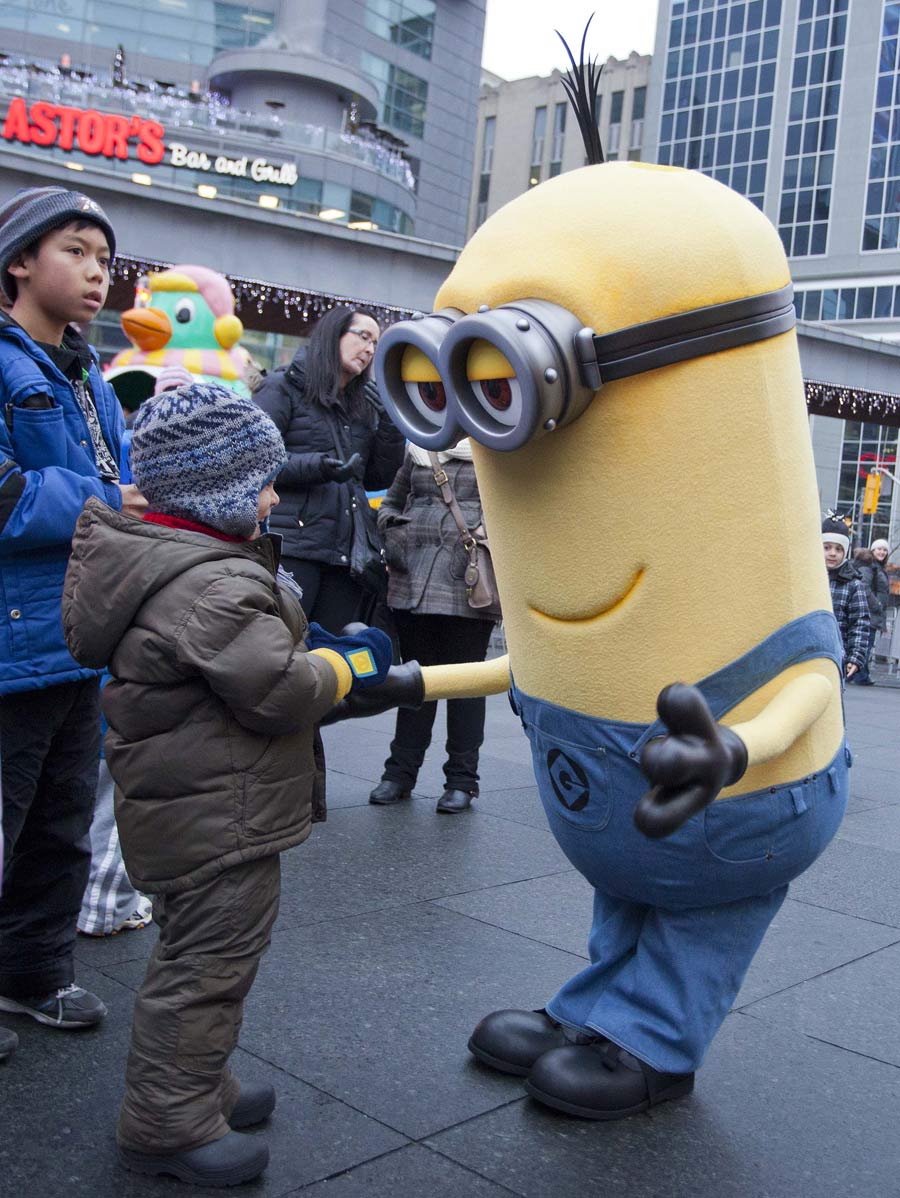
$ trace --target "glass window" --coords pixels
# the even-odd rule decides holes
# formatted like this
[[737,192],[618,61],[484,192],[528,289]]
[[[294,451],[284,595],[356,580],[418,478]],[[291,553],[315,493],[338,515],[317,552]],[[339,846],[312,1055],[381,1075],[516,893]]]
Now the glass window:
[[492,170],[492,163],[496,132],[496,116],[490,116],[485,119],[483,131],[483,137],[481,171],[483,175],[489,175]]
[[554,171],[552,167],[560,165],[563,155],[566,124],[566,117],[568,106],[568,102],[556,103],[554,111],[553,136],[551,151],[551,175],[559,174],[559,170]]
[[547,109],[545,105],[535,108],[533,128],[531,159],[532,166],[540,166],[543,162],[547,120]]
[[384,39],[402,47],[426,59],[431,59],[436,5],[432,0],[366,0],[365,24],[368,29]]
[[367,52],[361,54],[361,65],[363,72],[372,78],[378,88],[382,103],[382,119],[389,125],[417,137],[424,137],[428,87],[426,81],[396,65]]

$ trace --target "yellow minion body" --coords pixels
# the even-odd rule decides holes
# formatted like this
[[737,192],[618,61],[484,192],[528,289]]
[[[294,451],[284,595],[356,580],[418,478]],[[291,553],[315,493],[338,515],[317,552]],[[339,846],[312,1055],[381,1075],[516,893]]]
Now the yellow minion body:
[[[604,384],[578,418],[505,454],[473,442],[473,453],[502,600],[511,671],[521,691],[575,712],[617,721],[652,722],[659,692],[675,679],[694,683],[714,673],[799,616],[831,607],[820,542],[818,506],[796,337],[791,332]],[[762,213],[735,193],[695,172],[636,164],[607,164],[562,175],[505,206],[476,233],[436,298],[435,307],[468,313],[538,298],[560,306],[599,334],[782,288],[790,279],[780,240]],[[820,770],[833,758],[844,734],[839,679],[835,663],[824,659],[795,664],[733,708],[723,722],[735,727],[750,751],[750,769],[728,794],[772,786]],[[428,697],[504,688],[503,662],[425,672]],[[474,385],[514,379],[516,371],[497,348],[477,340],[468,351],[467,374]],[[433,362],[411,350],[400,367],[404,382],[440,381]],[[784,704],[766,719],[772,700],[799,677],[808,680],[791,688],[791,738],[786,742]]]

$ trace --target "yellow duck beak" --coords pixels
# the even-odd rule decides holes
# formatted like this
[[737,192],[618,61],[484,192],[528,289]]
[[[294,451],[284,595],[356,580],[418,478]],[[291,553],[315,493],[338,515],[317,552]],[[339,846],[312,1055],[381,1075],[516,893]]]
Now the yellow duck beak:
[[168,316],[158,309],[147,307],[128,309],[121,317],[122,328],[130,341],[143,351],[148,352],[162,349],[171,338],[172,328]]

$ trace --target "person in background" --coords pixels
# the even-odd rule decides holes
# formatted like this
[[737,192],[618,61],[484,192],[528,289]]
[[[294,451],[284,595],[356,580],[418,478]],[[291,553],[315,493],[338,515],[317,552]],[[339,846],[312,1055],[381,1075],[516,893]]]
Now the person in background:
[[858,572],[866,594],[870,622],[869,639],[865,663],[852,680],[853,685],[875,685],[870,677],[869,669],[875,640],[878,633],[886,630],[886,614],[889,597],[889,587],[886,572],[878,566],[872,549],[858,548],[853,553],[853,563]]
[[856,568],[848,558],[850,543],[848,526],[842,520],[827,517],[822,524],[823,547],[834,613],[839,626],[844,648],[844,672],[848,682],[864,667],[869,643],[869,615],[865,591]]
[[281,503],[272,516],[272,530],[283,535],[283,565],[301,587],[305,614],[333,633],[367,615],[374,600],[350,569],[354,530],[360,515],[370,522],[375,537],[374,519],[368,510],[365,489],[376,490],[389,486],[403,459],[405,441],[381,407],[374,384],[369,383],[370,369],[380,335],[379,325],[368,312],[337,306],[319,320],[306,348],[300,350],[286,369],[269,374],[252,398],[271,417],[283,437],[288,460],[276,481]]
[[888,541],[884,539],[875,539],[870,546],[872,551],[876,566],[884,576],[884,580],[888,588],[888,602],[886,606],[896,606],[897,600],[890,590],[890,578],[887,567],[891,554],[891,549]]
[[[479,661],[485,657],[495,620],[483,617],[468,604],[464,575],[468,559],[458,527],[439,490],[427,451],[411,445],[403,464],[380,507],[377,522],[384,538],[389,571],[388,603],[392,610],[403,661],[415,660],[424,665]],[[478,793],[478,758],[484,735],[485,698],[459,698],[447,702],[446,784],[436,811],[451,814],[467,810]],[[429,701],[417,709],[398,708],[395,734],[380,782],[369,795],[371,804],[386,805],[409,799],[431,739],[438,704]],[[465,439],[438,456],[463,515],[466,527],[475,533],[484,523],[469,441]]]
[[51,1028],[78,1029],[98,1023],[107,1012],[103,1001],[74,982],[74,950],[77,919],[89,869],[88,835],[94,806],[100,748],[99,671],[75,662],[65,644],[60,617],[63,583],[77,517],[90,497],[111,511],[139,514],[146,506],[136,486],[121,484],[119,466],[123,419],[117,398],[100,373],[95,355],[71,323],[88,324],[105,305],[115,244],[113,229],[101,206],[85,195],[52,186],[19,191],[0,208],[0,285],[12,304],[0,316],[0,585],[3,599],[0,621],[0,737],[3,747],[4,888],[0,897],[0,1010],[25,1015]]

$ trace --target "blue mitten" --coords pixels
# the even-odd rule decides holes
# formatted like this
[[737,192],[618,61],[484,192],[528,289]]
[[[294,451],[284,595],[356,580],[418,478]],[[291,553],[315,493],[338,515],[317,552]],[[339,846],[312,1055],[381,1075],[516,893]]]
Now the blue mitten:
[[326,631],[318,623],[310,623],[306,643],[310,650],[327,650],[340,654],[352,673],[352,688],[376,686],[384,682],[392,662],[392,644],[387,634],[378,628],[354,625],[352,635],[336,636]]

